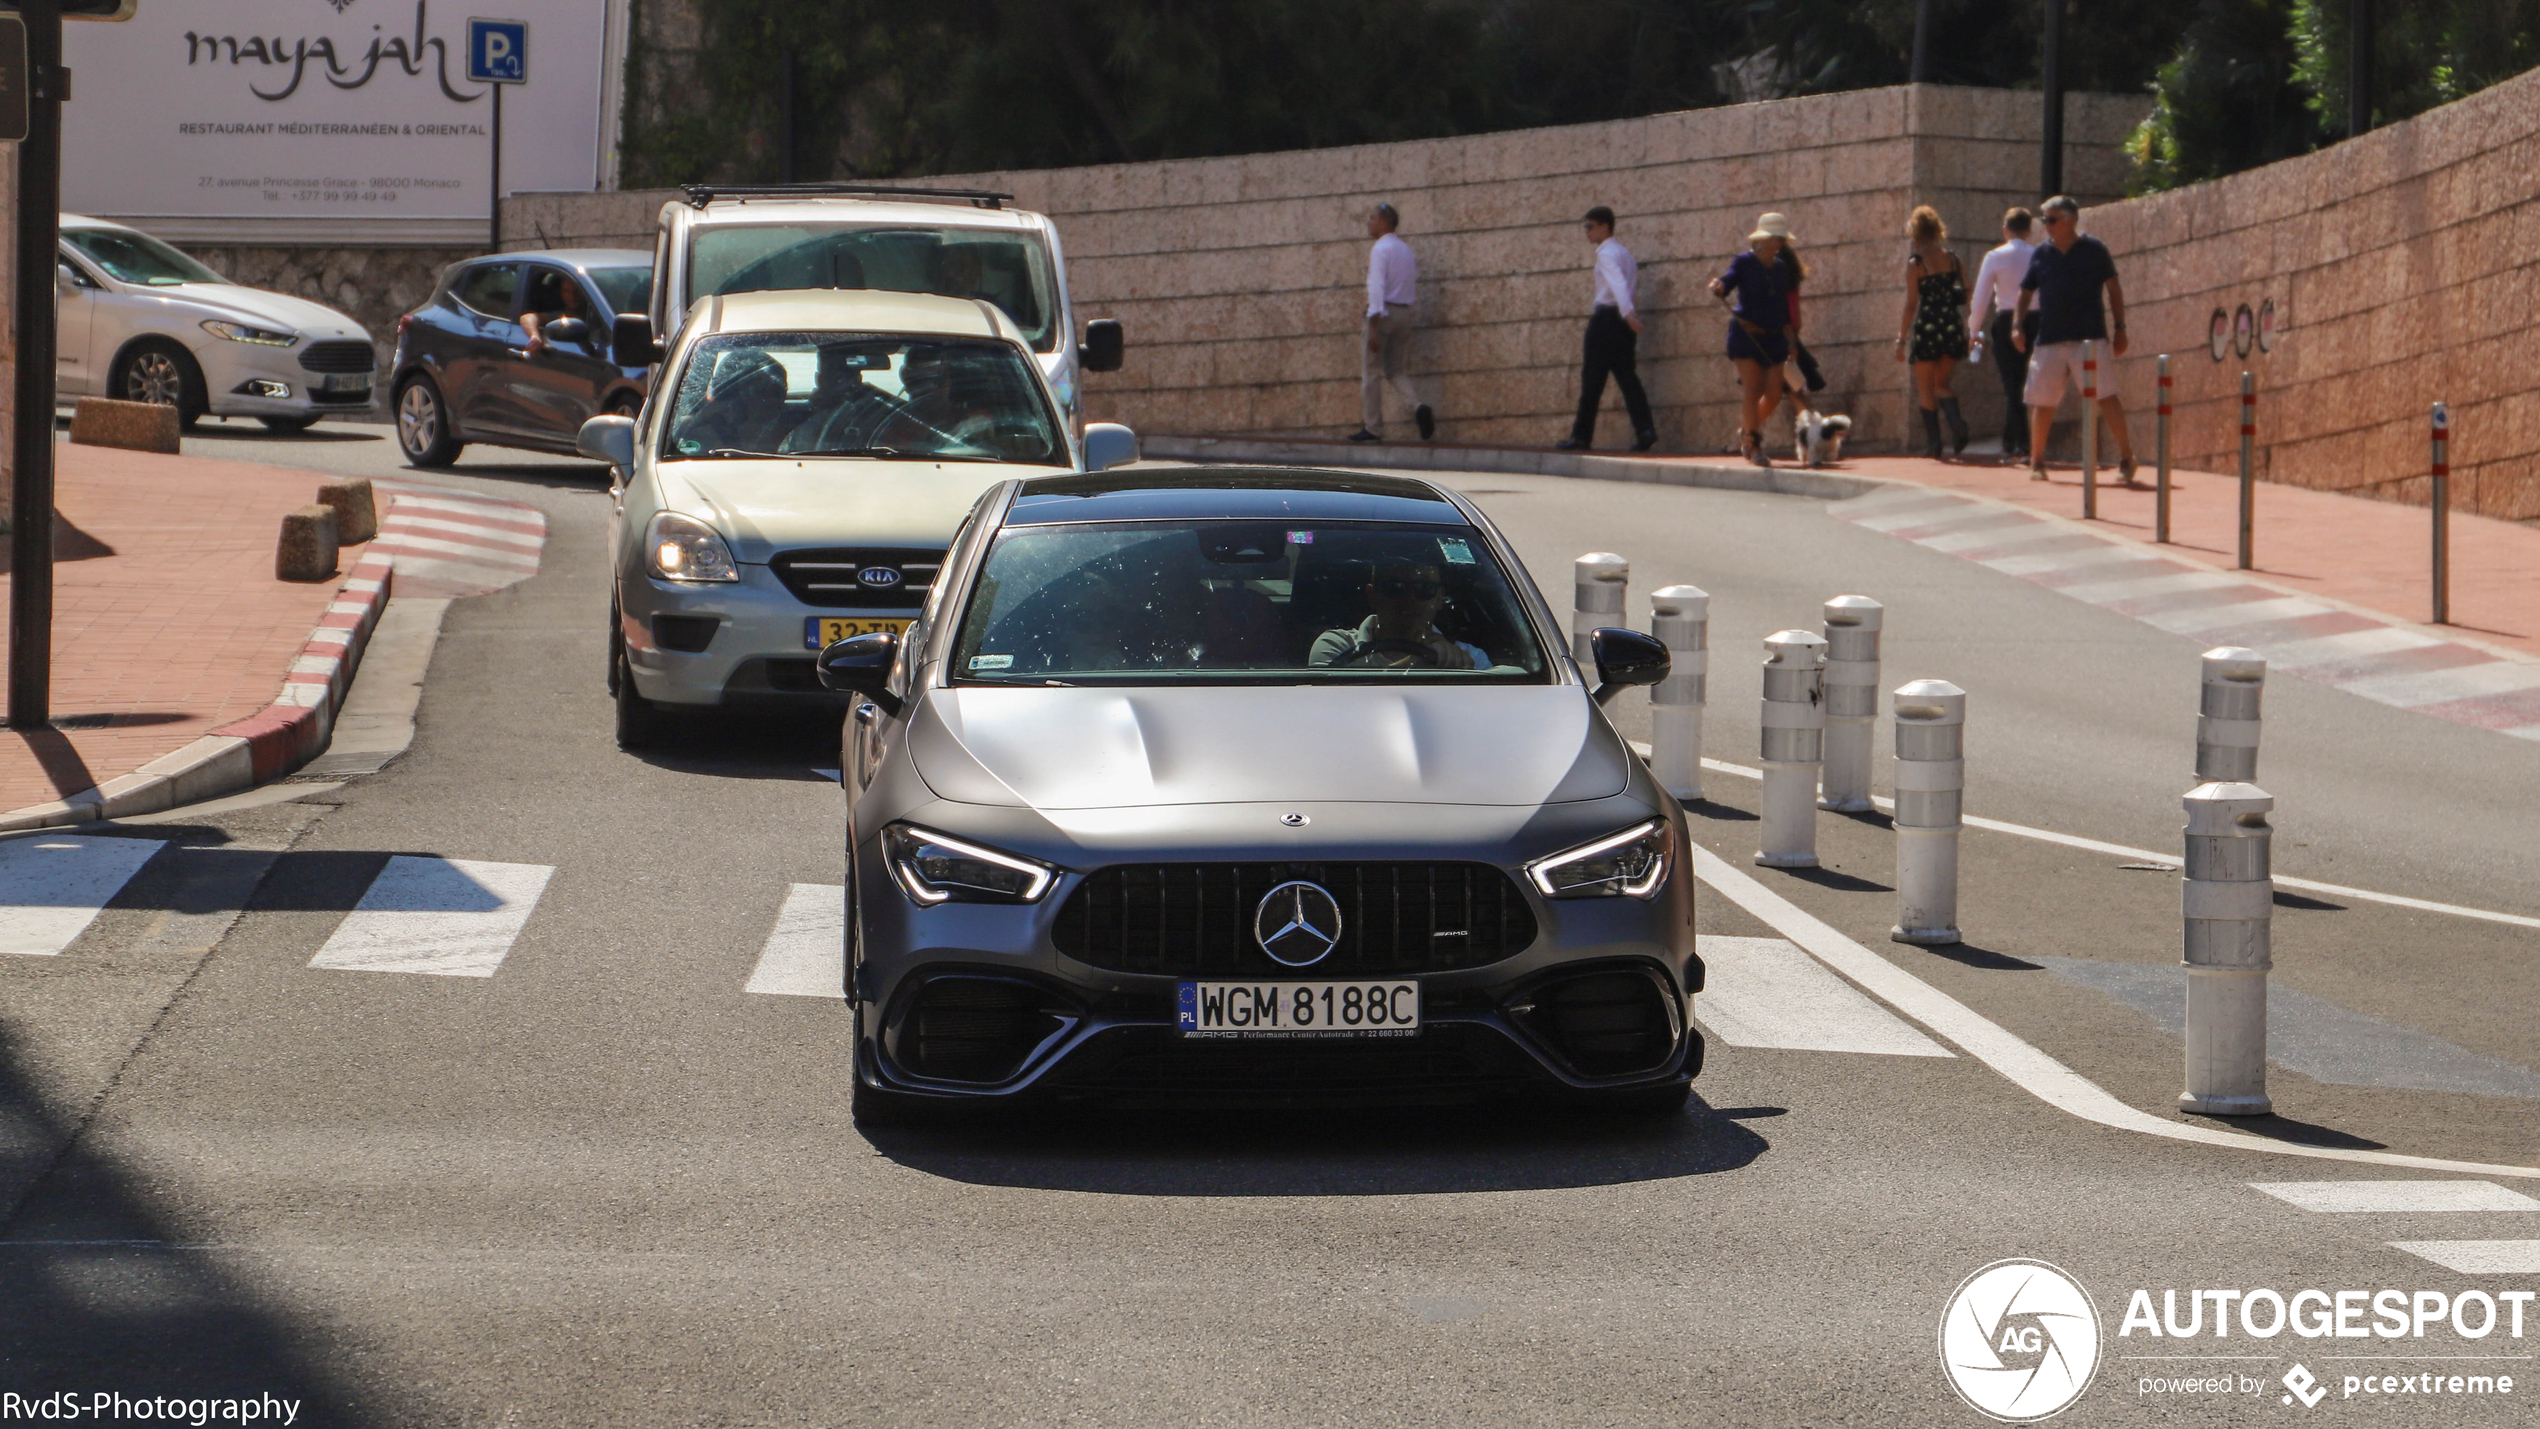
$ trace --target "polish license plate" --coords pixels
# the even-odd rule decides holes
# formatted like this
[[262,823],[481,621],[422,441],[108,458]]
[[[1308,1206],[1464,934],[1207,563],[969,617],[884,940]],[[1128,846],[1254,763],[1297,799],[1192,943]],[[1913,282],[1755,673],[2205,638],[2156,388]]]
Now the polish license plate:
[[1420,1015],[1418,983],[1409,980],[1356,982],[1180,982],[1178,1000],[1178,1027],[1184,1037],[1317,1039],[1414,1036],[1418,1033]]
[[332,374],[319,376],[315,379],[320,390],[331,392],[366,392],[371,388],[373,380],[371,373],[354,374]]
[[806,621],[805,648],[815,652],[834,642],[854,636],[877,633],[904,635],[912,620],[907,618],[865,618],[809,617]]

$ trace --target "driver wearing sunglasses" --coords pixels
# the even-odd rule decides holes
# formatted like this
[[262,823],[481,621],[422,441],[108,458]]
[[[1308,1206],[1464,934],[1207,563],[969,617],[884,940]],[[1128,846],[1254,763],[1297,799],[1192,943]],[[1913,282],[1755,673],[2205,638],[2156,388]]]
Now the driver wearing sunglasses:
[[1329,629],[1316,638],[1309,657],[1309,665],[1396,669],[1434,669],[1477,670],[1490,668],[1494,662],[1482,648],[1449,639],[1434,623],[1445,596],[1439,566],[1391,561],[1372,570],[1365,592],[1372,614],[1356,628]]

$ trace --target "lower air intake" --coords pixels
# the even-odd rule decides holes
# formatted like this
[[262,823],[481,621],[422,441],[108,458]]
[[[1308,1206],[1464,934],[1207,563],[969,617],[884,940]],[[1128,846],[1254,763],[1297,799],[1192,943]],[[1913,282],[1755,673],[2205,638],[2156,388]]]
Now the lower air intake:
[[1590,972],[1537,986],[1509,1010],[1578,1074],[1592,1078],[1614,1077],[1657,1070],[1668,1061],[1682,1032],[1678,1001],[1661,976],[1652,970],[1624,968]]
[[1053,1006],[1051,997],[1034,984],[993,977],[948,976],[931,979],[894,1021],[885,1043],[894,1063],[911,1075],[938,1080],[992,1085],[1011,1079],[1038,1048],[1067,1026],[1071,1018]]

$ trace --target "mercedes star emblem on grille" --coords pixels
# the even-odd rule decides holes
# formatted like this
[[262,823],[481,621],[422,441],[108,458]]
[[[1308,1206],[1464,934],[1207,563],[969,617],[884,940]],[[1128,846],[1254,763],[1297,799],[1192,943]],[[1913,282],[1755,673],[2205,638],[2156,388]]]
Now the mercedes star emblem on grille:
[[1320,961],[1336,946],[1343,928],[1340,910],[1334,896],[1316,883],[1298,880],[1279,884],[1262,897],[1254,919],[1256,941],[1272,959],[1290,967],[1305,967]]
[[1283,825],[1289,827],[1303,827],[1311,821],[1304,813],[1290,812],[1280,816],[1279,822]]
[[856,578],[859,583],[870,588],[887,588],[899,585],[903,578],[900,570],[885,566],[869,566],[858,571]]

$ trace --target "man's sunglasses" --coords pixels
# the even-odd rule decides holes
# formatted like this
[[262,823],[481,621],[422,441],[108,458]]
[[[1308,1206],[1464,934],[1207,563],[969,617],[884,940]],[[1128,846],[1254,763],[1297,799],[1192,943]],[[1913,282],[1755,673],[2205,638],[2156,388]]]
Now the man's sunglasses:
[[1439,596],[1442,591],[1442,584],[1434,579],[1417,579],[1379,578],[1375,583],[1377,593],[1391,597],[1427,599]]

